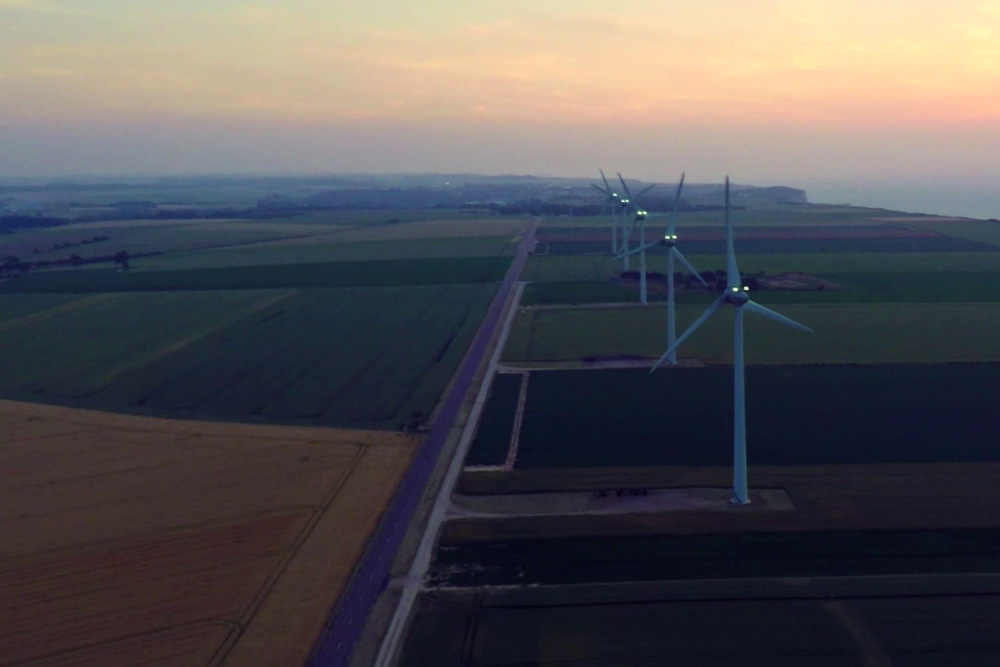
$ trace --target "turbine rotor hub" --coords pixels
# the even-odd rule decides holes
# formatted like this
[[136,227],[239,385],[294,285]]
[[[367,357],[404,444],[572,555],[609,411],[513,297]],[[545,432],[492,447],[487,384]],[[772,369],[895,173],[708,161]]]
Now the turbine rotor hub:
[[749,301],[748,288],[745,287],[741,288],[726,288],[726,302],[734,305],[741,306],[745,304]]

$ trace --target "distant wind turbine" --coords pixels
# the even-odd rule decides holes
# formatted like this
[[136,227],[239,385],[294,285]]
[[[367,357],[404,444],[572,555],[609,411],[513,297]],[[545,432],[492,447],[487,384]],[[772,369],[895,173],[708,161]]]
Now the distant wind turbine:
[[599,168],[604,187],[594,184],[590,184],[606,196],[605,202],[600,211],[598,217],[602,216],[606,209],[610,207],[612,216],[612,254],[618,255],[618,238],[617,209],[621,204],[621,199],[618,193],[614,192],[607,180],[602,169]]
[[[676,336],[675,331],[674,263],[675,258],[680,261],[689,272],[694,276],[707,288],[707,283],[688,260],[683,255],[677,247],[678,239],[676,229],[678,208],[685,177],[683,172],[674,197],[673,208],[669,220],[667,233],[662,239],[643,245],[631,252],[632,254],[642,251],[644,260],[644,251],[659,246],[667,247],[667,342],[668,348],[674,348]],[[645,279],[640,282],[640,299],[645,305],[646,301],[646,290]],[[670,364],[676,364],[676,350],[667,357]]]
[[734,330],[734,433],[733,504],[745,505],[749,503],[747,483],[744,378],[743,310],[747,310],[786,325],[811,333],[812,329],[779,314],[751,300],[747,294],[749,288],[741,285],[741,278],[735,257],[732,227],[730,217],[730,202],[729,179],[727,175],[725,187],[725,222],[727,242],[727,285],[719,298],[708,307],[705,311],[656,362],[650,372],[655,371],[685,340],[717,311],[727,304],[736,308]]
[[[645,245],[645,220],[648,213],[639,206],[638,198],[655,187],[655,183],[648,186],[637,194],[633,196],[621,174],[617,173],[618,177],[626,192],[627,199],[623,200],[623,219],[627,221],[630,210],[633,217],[631,221],[625,225],[622,252],[617,258],[623,258],[623,265],[625,272],[630,269],[629,256],[635,253],[629,252],[629,243],[633,226],[638,222],[640,231],[640,247]],[[645,249],[640,252],[640,301],[644,306],[646,302],[646,276]]]

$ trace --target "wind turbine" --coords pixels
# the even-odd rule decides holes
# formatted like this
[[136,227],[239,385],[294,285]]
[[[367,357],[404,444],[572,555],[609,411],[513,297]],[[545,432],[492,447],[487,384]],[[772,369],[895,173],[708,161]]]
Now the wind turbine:
[[[634,253],[629,252],[629,243],[633,226],[638,222],[640,227],[640,245],[645,245],[645,219],[648,212],[640,208],[638,204],[638,197],[646,193],[655,187],[655,183],[648,186],[634,197],[620,173],[616,173],[626,192],[627,199],[622,200],[623,214],[623,221],[628,220],[627,215],[631,209],[634,218],[628,223],[624,225],[622,254],[618,256],[624,258],[623,265],[625,272],[630,269],[629,256]],[[645,306],[645,250],[640,253],[640,283],[641,301]]]
[[601,169],[599,169],[602,179],[604,183],[604,187],[594,184],[590,184],[606,196],[605,202],[597,217],[603,214],[605,209],[610,207],[612,216],[612,254],[618,255],[618,236],[617,213],[616,207],[621,205],[621,199],[617,192],[613,191]]
[[786,325],[811,333],[811,329],[752,301],[747,294],[749,288],[741,285],[741,278],[735,257],[733,235],[730,213],[729,179],[727,175],[725,187],[725,219],[727,250],[727,285],[720,296],[676,341],[660,358],[652,368],[651,373],[656,370],[671,353],[717,311],[727,304],[736,308],[734,330],[734,435],[733,504],[743,505],[749,503],[747,484],[744,379],[743,311],[747,310]]
[[[707,288],[707,283],[676,246],[678,239],[676,228],[678,208],[685,177],[683,172],[675,194],[672,212],[669,220],[667,232],[663,238],[641,246],[631,253],[642,252],[642,260],[644,265],[644,256],[645,250],[660,246],[667,248],[667,340],[668,348],[675,348],[675,308],[674,285],[674,262],[675,258]],[[646,304],[646,286],[644,272],[640,284],[640,299],[642,303]],[[676,364],[676,349],[667,357],[670,364]]]

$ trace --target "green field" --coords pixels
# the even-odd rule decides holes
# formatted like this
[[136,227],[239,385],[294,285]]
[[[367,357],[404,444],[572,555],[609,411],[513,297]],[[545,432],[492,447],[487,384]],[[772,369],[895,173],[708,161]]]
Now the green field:
[[1000,246],[1000,224],[993,222],[988,222],[967,220],[943,222],[930,220],[928,221],[912,221],[905,223],[905,226],[914,229],[933,231],[951,236]]
[[512,255],[516,245],[512,238],[493,236],[412,240],[357,242],[335,242],[336,236],[325,237],[323,243],[306,241],[259,244],[162,255],[138,259],[132,262],[132,271],[195,269],[288,264],[304,264],[337,262],[427,259],[465,257],[488,257]]
[[[742,234],[766,233],[770,235],[788,235],[792,237],[797,234],[812,236],[827,234],[841,234],[846,231],[848,236],[861,236],[882,233],[886,235],[898,235],[900,226],[887,223],[870,221],[860,225],[854,219],[818,221],[811,225],[783,224],[779,225],[771,224],[765,225],[737,224],[738,232]],[[574,236],[585,235],[592,241],[596,237],[606,233],[610,247],[610,221],[605,219],[606,232],[589,225],[573,226],[566,224],[554,226],[546,223],[538,228],[539,238],[556,237],[551,240],[572,241]],[[682,223],[676,228],[682,240],[689,234],[697,233],[703,235],[707,233],[717,234],[719,239],[724,239],[725,227],[721,217],[714,226],[704,225],[689,226]],[[646,227],[646,239],[651,240],[666,232],[668,221],[667,216],[659,215],[648,217]],[[637,225],[633,229],[633,244],[640,233]],[[949,223],[937,223],[937,227],[927,229],[934,232]]]
[[0,298],[0,322],[7,322],[69,304],[81,298],[77,295],[59,294],[49,294],[41,295],[25,294],[23,295],[10,295]]
[[[340,230],[340,227],[308,225],[288,222],[228,220],[168,221],[149,220],[145,221],[115,221],[96,223],[72,224],[42,229],[20,230],[3,238],[1,254],[18,256],[22,261],[50,260],[64,258],[74,254],[84,257],[112,255],[123,249],[131,254],[156,252],[169,253],[271,242],[287,239],[297,239]],[[107,240],[84,243],[104,236]],[[58,249],[55,244],[68,244]]]
[[[638,301],[638,293],[636,289],[611,281],[569,281],[564,282],[529,283],[525,286],[520,303],[524,306],[574,304],[625,303]],[[649,294],[648,300],[653,301],[665,300],[665,294]]]
[[510,263],[510,257],[458,257],[454,258],[317,263],[194,269],[173,271],[121,271],[110,269],[37,273],[0,284],[0,293],[76,293],[193,290],[269,289],[278,288],[428,285],[496,282],[502,279]]
[[476,433],[465,462],[468,466],[483,465],[502,465],[506,460],[512,436],[512,428],[523,378],[522,374],[496,374],[493,379],[489,395],[478,423]]
[[426,419],[458,364],[495,289],[495,284],[381,287],[296,291],[217,291],[112,294],[82,308],[55,312],[49,317],[0,331],[0,389],[7,398],[61,401],[86,407],[134,410],[189,417],[393,428]]
[[387,428],[421,425],[428,418],[464,352],[509,264],[526,220],[444,211],[322,212],[288,219],[247,220],[109,221],[21,231],[5,236],[5,251],[27,261],[77,254],[84,258],[121,251],[161,253],[133,259],[130,271],[118,271],[105,264],[85,265],[76,269],[34,270],[26,276],[0,282],[0,392],[4,397],[180,417]]
[[[771,202],[762,202],[758,200],[746,209],[735,209],[732,214],[735,226],[763,226],[772,227],[826,225],[869,225],[883,223],[879,218],[899,216],[916,217],[926,217],[928,221],[934,221],[938,216],[923,216],[881,209],[827,204],[794,205]],[[581,227],[610,228],[612,216],[608,213],[601,216],[574,216],[546,218],[544,224],[546,229]],[[723,210],[702,211],[678,211],[678,222],[679,226],[716,227],[723,225]],[[663,212],[653,212],[647,219],[649,226],[665,224],[669,213]],[[711,203],[718,205],[723,204],[721,187],[718,200]],[[733,205],[739,205],[743,202],[735,201]]]
[[[837,285],[836,289],[812,290],[781,290],[761,289],[753,293],[753,299],[765,304],[804,303],[828,304],[845,303],[937,303],[960,302],[1000,302],[1000,271],[974,271],[821,273],[816,275]],[[634,280],[625,283],[612,281],[577,281],[530,283],[525,288],[521,302],[524,306],[570,304],[630,303],[638,302],[638,283]],[[681,304],[705,303],[712,295],[699,288],[689,291],[682,290],[675,293],[675,302]],[[648,301],[666,301],[666,280],[649,278]]]
[[[895,253],[958,252],[981,252],[1000,251],[997,246],[978,241],[948,237],[936,238],[847,238],[819,239],[736,239],[737,253],[758,254],[806,254]],[[547,254],[552,255],[609,254],[609,241],[573,241],[568,239],[564,241],[552,241],[547,243]],[[693,256],[725,252],[725,241],[720,239],[715,241],[684,240],[681,249],[687,255]]]
[[[915,363],[1000,361],[1000,339],[989,334],[1000,327],[1000,303],[954,303],[950,304],[791,304],[779,306],[780,312],[814,329],[811,335],[750,314],[745,317],[747,364]],[[656,359],[666,350],[666,319],[664,307],[655,305],[647,307],[542,309],[518,311],[503,357],[504,363],[537,363],[626,357]],[[732,363],[732,309],[723,309],[709,320],[678,349],[678,359],[701,359],[711,363]],[[704,309],[704,304],[677,307],[677,332],[682,332]]]
[[[952,253],[929,252],[925,253],[870,253],[848,254],[818,253],[808,254],[738,255],[739,267],[743,273],[765,272],[776,273],[795,271],[813,274],[867,272],[893,272],[916,273],[947,271],[1000,271],[1000,253],[991,252]],[[609,262],[610,254],[605,256],[532,256],[528,258],[523,275],[523,280],[539,282],[583,281],[603,281],[617,276],[622,269],[622,261]],[[724,255],[689,255],[684,254],[699,271],[722,269],[726,266]],[[666,258],[661,254],[652,251],[647,255],[648,271],[666,272]],[[633,257],[632,268],[637,269],[638,261]]]

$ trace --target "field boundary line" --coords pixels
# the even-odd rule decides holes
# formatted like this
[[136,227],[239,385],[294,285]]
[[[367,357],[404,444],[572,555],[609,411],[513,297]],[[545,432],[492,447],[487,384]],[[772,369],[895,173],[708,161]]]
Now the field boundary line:
[[[972,597],[1000,597],[999,573],[973,572],[969,573],[945,574],[841,575],[817,577],[764,577],[697,579],[660,579],[624,582],[599,581],[564,584],[548,584],[537,587],[561,595],[582,591],[614,591],[621,594],[599,601],[573,603],[574,607],[619,605],[625,602],[631,604],[657,604],[678,602],[761,601],[794,601],[799,600],[828,601],[832,598],[839,600],[873,600]],[[563,607],[563,603],[525,603],[491,603],[495,609]],[[526,592],[525,585],[520,583],[479,586],[492,592]],[[425,589],[425,597],[431,598],[435,592],[469,591],[469,585],[443,585]],[[763,593],[760,585],[779,581],[787,587]],[[914,580],[919,580],[920,590],[914,590]],[[899,588],[887,591],[883,589],[894,584]]]
[[58,315],[93,306],[116,298],[119,293],[102,293],[74,299],[67,303],[17,318],[0,324],[0,333],[46,320]]
[[513,422],[507,457],[502,467],[503,471],[512,471],[517,455],[522,427],[523,418],[530,375],[530,371],[524,371],[520,373],[521,379],[517,404]]
[[892,663],[858,613],[845,605],[839,600],[835,599],[826,602],[823,606],[833,617],[841,623],[858,645],[864,657],[865,663],[871,667],[891,667]]
[[423,578],[429,569],[434,549],[451,504],[451,498],[461,473],[482,411],[485,405],[491,384],[516,314],[525,283],[519,281],[511,292],[509,304],[505,319],[471,410],[461,433],[460,439],[432,508],[429,520],[410,568],[404,579],[400,598],[391,621],[379,647],[374,663],[375,667],[390,667],[401,647],[413,605],[423,587]]
[[[348,629],[350,616],[355,609],[363,615],[361,625],[370,625],[369,615],[377,599],[389,583],[389,574],[419,502],[424,498],[434,469],[444,463],[445,473],[432,504],[430,518],[423,531],[399,597],[388,610],[389,622],[383,633],[380,626],[376,664],[392,661],[420,586],[420,577],[426,570],[451,494],[463,467],[478,413],[482,410],[490,379],[502,352],[524,285],[516,281],[524,267],[528,248],[542,218],[535,218],[526,232],[516,255],[491,303],[447,392],[446,408],[440,411],[431,430],[417,454],[366,553],[356,568],[350,584],[335,607],[326,630],[314,648],[308,664],[317,667],[331,665],[347,665],[361,636],[361,628]],[[459,420],[494,337],[496,341],[468,416],[462,426],[455,422]],[[459,440],[447,463],[439,460],[447,442],[458,432]],[[380,584],[374,580],[376,573],[385,575]]]
[[296,537],[248,603],[240,613],[236,622],[240,629],[234,641],[214,655],[206,667],[216,667],[224,663],[232,649],[245,634],[254,617],[275,586],[299,552],[325,514],[328,512],[344,487],[357,470],[368,451],[366,446],[355,443],[356,451],[350,462],[349,468],[327,493],[318,506],[313,507],[310,515]]
[[161,627],[150,631],[130,634],[116,637],[110,640],[76,647],[68,650],[45,654],[30,659],[27,663],[21,661],[0,663],[0,667],[21,667],[25,665],[35,665],[55,659],[77,656],[93,650],[112,646],[136,639],[166,634],[180,630],[205,626],[210,627],[216,626],[229,630],[224,643],[231,642],[233,637],[239,633],[238,623],[224,619],[207,618],[199,620]]
[[203,340],[223,329],[277,304],[287,300],[297,294],[299,290],[289,290],[282,294],[274,295],[252,305],[235,318],[211,328],[173,342],[140,357],[136,360],[113,369],[94,384],[102,389],[113,382],[121,375],[155,362]]

